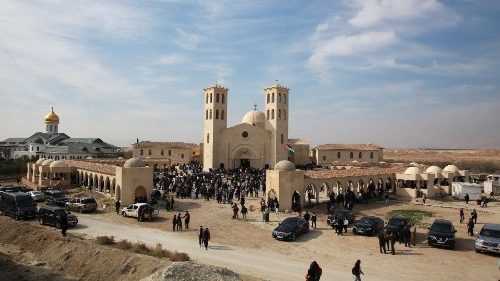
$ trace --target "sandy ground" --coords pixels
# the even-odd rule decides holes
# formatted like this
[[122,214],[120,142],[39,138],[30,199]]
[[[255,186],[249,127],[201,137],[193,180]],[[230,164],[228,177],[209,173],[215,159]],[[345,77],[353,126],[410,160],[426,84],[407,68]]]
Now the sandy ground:
[[443,162],[466,161],[481,161],[479,162],[489,161],[497,163],[500,163],[500,149],[486,148],[481,149],[459,150],[436,150],[414,149],[384,149],[384,159],[406,162],[419,161],[439,161]]
[[[326,225],[325,205],[317,205],[318,228],[299,238],[294,242],[285,242],[275,241],[271,236],[271,232],[278,222],[293,214],[271,215],[271,223],[263,223],[261,212],[251,211],[247,221],[231,219],[231,210],[228,204],[218,204],[214,201],[206,201],[202,199],[180,199],[176,201],[176,211],[190,210],[191,215],[191,229],[187,231],[175,232],[175,236],[195,240],[191,243],[197,244],[196,228],[201,224],[211,230],[213,241],[220,244],[259,251],[264,255],[288,256],[303,261],[304,271],[310,261],[316,260],[321,264],[332,268],[337,272],[349,272],[355,260],[362,259],[365,274],[371,279],[388,280],[420,280],[424,279],[445,280],[496,280],[500,277],[498,267],[499,257],[489,254],[478,254],[473,251],[474,238],[467,236],[466,226],[458,221],[458,207],[470,208],[467,215],[475,206],[460,202],[441,202],[428,200],[431,206],[417,205],[411,202],[391,201],[388,207],[382,202],[355,206],[356,215],[376,215],[385,219],[385,213],[395,209],[414,209],[434,212],[435,216],[427,222],[431,223],[434,218],[442,218],[451,220],[457,229],[457,243],[455,251],[429,247],[426,243],[426,229],[418,229],[417,247],[408,248],[396,243],[396,256],[380,254],[378,250],[378,242],[376,237],[368,237],[353,235],[350,228],[347,235],[338,236]],[[100,214],[99,217],[119,223],[158,229],[172,233],[171,219],[176,212],[165,212],[161,201],[160,217],[157,221],[141,223],[132,218],[124,218],[113,213]],[[500,204],[494,201],[486,211],[478,208],[479,218],[476,231],[485,223],[500,223]],[[249,205],[257,205],[259,198],[249,198]],[[451,208],[438,207],[444,205]]]

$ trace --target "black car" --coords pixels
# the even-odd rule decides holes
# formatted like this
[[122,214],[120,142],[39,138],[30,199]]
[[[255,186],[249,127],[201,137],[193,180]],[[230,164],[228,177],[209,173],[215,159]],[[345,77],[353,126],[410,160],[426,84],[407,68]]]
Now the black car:
[[66,208],[49,206],[50,207],[43,207],[38,210],[38,216],[40,225],[49,225],[54,226],[59,229],[60,227],[59,217],[64,214],[66,214],[68,221],[68,225],[69,227],[77,225],[78,221],[77,217],[65,209]]
[[366,235],[372,236],[379,233],[384,227],[384,221],[380,218],[373,216],[364,216],[366,217],[362,217],[359,221],[355,221],[353,227],[353,233],[355,234]]
[[336,217],[341,217],[343,221],[344,219],[345,221],[346,217],[350,225],[352,223],[355,221],[355,215],[354,211],[348,210],[338,210],[333,214],[329,214],[327,220],[327,224],[333,227],[335,222]]
[[454,250],[455,244],[455,236],[456,230],[450,220],[436,219],[429,228],[427,236],[428,244],[434,246],[447,247]]
[[3,215],[7,215],[19,220],[23,219],[36,218],[37,212],[36,204],[30,195],[26,193],[18,192],[0,192],[0,210]]
[[[410,218],[407,217],[402,215],[395,215],[389,220],[387,225],[386,225],[385,229],[392,233],[394,233],[398,234],[401,227],[403,227],[407,225],[411,222]],[[396,235],[396,238],[399,242],[399,235]]]
[[62,191],[58,190],[49,190],[44,192],[45,200],[46,205],[51,205],[64,207],[68,201],[67,197]]
[[290,217],[292,218],[287,218],[278,225],[274,230],[272,234],[273,238],[280,240],[295,240],[297,236],[298,236],[309,231],[309,226],[306,220],[296,217]]

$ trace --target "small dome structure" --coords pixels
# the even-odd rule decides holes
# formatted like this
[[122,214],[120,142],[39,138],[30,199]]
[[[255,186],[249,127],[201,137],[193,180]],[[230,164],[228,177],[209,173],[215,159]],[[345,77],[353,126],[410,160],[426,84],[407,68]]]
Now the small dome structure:
[[34,163],[40,165],[46,160],[48,159],[45,158],[41,158],[39,159]]
[[443,170],[439,167],[434,165],[432,166],[431,166],[426,169],[426,173],[435,174],[441,173],[442,171]]
[[45,166],[50,166],[51,163],[55,161],[51,159],[47,159],[40,165]]
[[62,167],[68,167],[65,161],[63,160],[59,160],[52,162],[50,165],[51,168]]
[[251,125],[264,124],[266,118],[264,113],[259,111],[256,109],[247,113],[246,113],[242,120],[242,123],[250,124]]
[[405,174],[410,175],[416,175],[421,173],[421,172],[420,168],[416,167],[410,167],[405,170]]
[[293,171],[295,170],[295,166],[291,161],[287,160],[282,160],[275,164],[274,170],[285,171]]
[[459,171],[460,170],[457,166],[453,165],[448,165],[442,170],[445,172],[452,172],[454,173]]
[[51,112],[50,112],[45,116],[44,121],[46,123],[59,123],[59,117],[58,115],[54,113],[53,109],[52,107]]
[[141,159],[137,158],[130,158],[124,163],[124,167],[129,168],[141,168],[145,167],[145,164]]

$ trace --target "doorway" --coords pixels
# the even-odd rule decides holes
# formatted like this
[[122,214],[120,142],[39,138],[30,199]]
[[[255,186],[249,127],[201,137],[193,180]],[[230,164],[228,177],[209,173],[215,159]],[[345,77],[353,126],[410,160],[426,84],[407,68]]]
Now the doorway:
[[240,166],[243,168],[249,168],[250,166],[250,160],[248,159],[240,159]]

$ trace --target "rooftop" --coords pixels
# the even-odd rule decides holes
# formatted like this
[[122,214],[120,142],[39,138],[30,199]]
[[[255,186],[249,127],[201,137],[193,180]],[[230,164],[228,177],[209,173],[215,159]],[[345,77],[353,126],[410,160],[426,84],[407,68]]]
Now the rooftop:
[[181,142],[159,142],[145,141],[141,141],[141,142],[131,145],[135,148],[145,148],[156,147],[175,148],[195,148],[199,146],[198,144]]
[[382,149],[384,148],[377,145],[371,144],[323,144],[314,148],[314,149],[319,150],[352,150],[369,151],[373,151]]
[[312,170],[308,170],[304,172],[306,178],[315,179],[321,179],[340,178],[345,177],[368,176],[375,176],[391,174],[400,173],[404,172],[408,165],[402,164],[394,164],[389,167],[385,168],[378,167],[374,167],[355,169],[326,169]]

